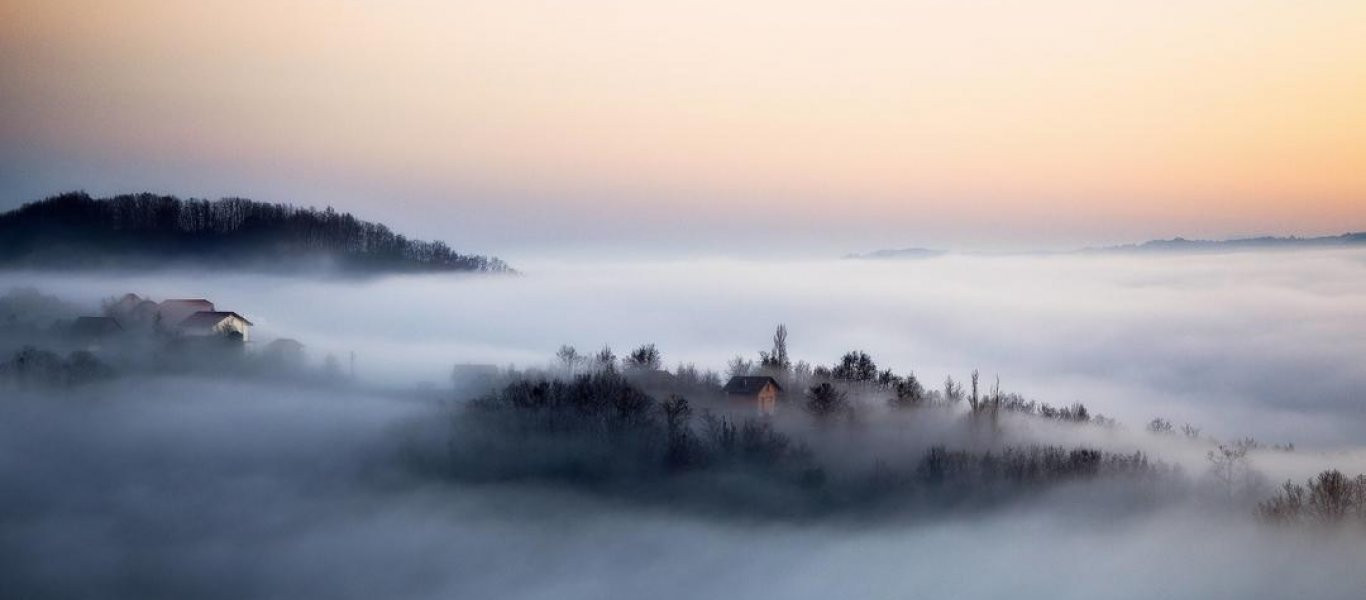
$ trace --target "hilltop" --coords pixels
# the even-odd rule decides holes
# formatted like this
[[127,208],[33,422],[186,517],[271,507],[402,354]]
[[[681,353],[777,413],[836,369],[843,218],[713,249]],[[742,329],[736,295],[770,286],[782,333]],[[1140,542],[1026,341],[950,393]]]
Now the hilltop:
[[82,192],[58,195],[0,214],[0,267],[76,269],[121,268],[210,267],[245,270],[292,271],[321,268],[344,273],[374,274],[396,272],[513,272],[503,261],[491,257],[453,252],[444,242],[413,240],[391,231],[388,227],[327,208],[322,210],[233,198],[214,201],[148,194],[93,198]]

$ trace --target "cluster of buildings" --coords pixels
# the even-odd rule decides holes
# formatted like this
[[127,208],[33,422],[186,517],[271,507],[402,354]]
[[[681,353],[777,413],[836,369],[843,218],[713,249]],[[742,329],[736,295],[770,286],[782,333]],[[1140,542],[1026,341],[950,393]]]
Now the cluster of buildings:
[[212,302],[206,299],[169,299],[158,302],[130,293],[105,306],[104,316],[79,316],[72,325],[72,335],[86,339],[97,339],[130,331],[142,331],[178,337],[207,339],[220,338],[230,341],[247,342],[250,336],[251,321],[236,312],[218,310]]

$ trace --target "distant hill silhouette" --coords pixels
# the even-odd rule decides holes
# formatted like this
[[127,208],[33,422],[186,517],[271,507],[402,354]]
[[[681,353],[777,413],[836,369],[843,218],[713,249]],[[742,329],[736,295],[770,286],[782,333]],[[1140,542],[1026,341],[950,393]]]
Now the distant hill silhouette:
[[1095,253],[1131,253],[1135,252],[1152,253],[1173,252],[1177,253],[1194,252],[1223,252],[1243,250],[1322,248],[1353,246],[1366,246],[1366,231],[1335,236],[1311,237],[1278,237],[1268,236],[1222,240],[1192,240],[1179,237],[1166,240],[1152,240],[1145,243],[1084,249],[1080,252]]
[[[1003,253],[1007,255],[1017,254],[1021,255],[1040,254],[1054,255],[1067,254],[1213,253],[1243,251],[1309,249],[1317,248],[1366,247],[1366,231],[1335,236],[1311,237],[1279,237],[1269,236],[1223,240],[1192,240],[1179,237],[1165,240],[1152,240],[1143,243],[1090,248],[1060,252],[1033,252]],[[917,248],[878,250],[862,254],[848,254],[845,259],[926,259],[946,255],[945,251]]]
[[901,249],[883,249],[861,254],[849,254],[843,257],[849,259],[922,259],[938,257],[946,253],[944,251],[924,248],[903,248]]
[[144,194],[95,199],[84,193],[67,193],[28,204],[0,215],[0,266],[44,268],[153,268],[178,266],[285,271],[322,267],[354,273],[417,272],[511,272],[510,268],[498,258],[455,253],[444,242],[411,240],[388,229],[385,225],[360,220],[347,213],[232,198],[213,201]]

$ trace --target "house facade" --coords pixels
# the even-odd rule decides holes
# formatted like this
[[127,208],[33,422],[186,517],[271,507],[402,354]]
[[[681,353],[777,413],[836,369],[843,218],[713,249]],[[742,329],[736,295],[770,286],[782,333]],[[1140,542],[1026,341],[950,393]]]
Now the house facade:
[[201,311],[188,316],[176,326],[176,332],[182,336],[197,337],[222,336],[239,336],[242,342],[249,342],[249,331],[252,323],[237,313],[228,311]]
[[776,409],[778,397],[782,390],[776,379],[770,376],[737,376],[731,378],[722,389],[733,402],[753,405],[759,414],[766,415],[773,414]]

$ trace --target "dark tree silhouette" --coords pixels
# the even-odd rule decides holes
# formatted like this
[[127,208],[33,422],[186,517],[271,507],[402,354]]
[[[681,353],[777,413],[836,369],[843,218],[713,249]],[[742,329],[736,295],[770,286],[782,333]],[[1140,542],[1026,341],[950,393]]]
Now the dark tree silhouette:
[[876,364],[867,353],[860,351],[850,351],[842,357],[840,363],[830,370],[833,379],[862,382],[874,382],[879,374]]
[[627,365],[630,369],[637,370],[646,370],[651,371],[660,369],[662,366],[662,356],[653,343],[641,345],[626,356]]
[[360,220],[347,213],[231,198],[213,201],[142,194],[95,199],[83,193],[69,193],[30,203],[0,216],[0,264],[41,267],[153,266],[175,261],[204,265],[288,267],[321,258],[346,271],[449,271],[510,272],[506,264],[495,258],[455,253],[444,242],[411,240],[379,224]]
[[908,374],[903,378],[897,378],[893,385],[894,396],[889,401],[889,405],[895,408],[911,408],[923,404],[926,399],[926,391],[913,372]]
[[780,324],[776,329],[773,339],[772,351],[766,352],[760,351],[760,366],[766,370],[779,374],[785,374],[792,368],[786,344],[787,330],[786,325]]
[[831,384],[827,382],[810,387],[807,392],[807,401],[804,408],[810,414],[820,420],[827,420],[851,409],[846,394]]

